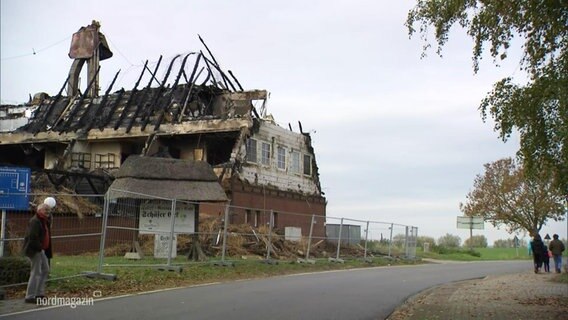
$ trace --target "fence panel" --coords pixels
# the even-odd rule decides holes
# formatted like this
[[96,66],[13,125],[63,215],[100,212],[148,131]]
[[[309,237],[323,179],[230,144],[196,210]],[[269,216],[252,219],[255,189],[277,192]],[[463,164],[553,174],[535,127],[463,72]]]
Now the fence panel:
[[[32,204],[29,211],[14,211],[6,210],[3,234],[5,238],[0,240],[3,244],[2,257],[9,257],[22,258],[22,251],[24,238],[29,221],[35,213],[35,208],[48,196],[56,198],[57,206],[51,211],[51,232],[53,257],[50,261],[51,268],[49,281],[56,281],[72,277],[84,276],[84,272],[95,268],[97,264],[96,256],[99,251],[99,247],[102,231],[102,221],[104,197],[99,195],[55,194],[35,193],[29,194]],[[22,277],[18,277],[8,283],[0,286],[0,287],[17,287],[27,285],[27,280]]]
[[104,235],[100,253],[99,272],[105,267],[134,266],[169,267],[205,261],[217,263],[231,263],[244,259],[253,259],[270,263],[279,260],[306,262],[321,259],[340,262],[346,259],[356,259],[380,256],[407,257],[412,258],[415,251],[408,250],[409,245],[414,245],[406,231],[414,228],[392,223],[360,220],[347,218],[318,216],[310,213],[287,212],[283,210],[243,207],[214,203],[198,203],[153,197],[149,195],[134,194],[123,190],[110,190],[108,194]]

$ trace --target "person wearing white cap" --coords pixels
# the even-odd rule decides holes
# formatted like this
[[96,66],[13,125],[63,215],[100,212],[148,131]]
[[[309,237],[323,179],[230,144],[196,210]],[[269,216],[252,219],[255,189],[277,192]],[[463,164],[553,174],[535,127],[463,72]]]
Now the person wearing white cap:
[[37,303],[37,299],[45,297],[45,288],[50,269],[49,260],[52,256],[51,243],[51,239],[50,210],[54,208],[56,204],[55,199],[48,197],[37,207],[36,214],[30,219],[24,240],[24,253],[31,261],[30,276],[26,292],[25,303]]

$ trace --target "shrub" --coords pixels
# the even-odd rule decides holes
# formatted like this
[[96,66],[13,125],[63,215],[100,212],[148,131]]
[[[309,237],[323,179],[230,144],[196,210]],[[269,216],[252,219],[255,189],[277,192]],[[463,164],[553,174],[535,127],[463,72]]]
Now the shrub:
[[24,283],[28,281],[30,274],[30,263],[26,258],[22,257],[15,257],[4,257],[0,258],[0,286],[13,284],[20,283]]
[[476,257],[481,257],[481,253],[477,251],[474,250],[464,249],[453,247],[449,247],[436,245],[431,248],[432,252],[435,252],[439,254],[467,254]]

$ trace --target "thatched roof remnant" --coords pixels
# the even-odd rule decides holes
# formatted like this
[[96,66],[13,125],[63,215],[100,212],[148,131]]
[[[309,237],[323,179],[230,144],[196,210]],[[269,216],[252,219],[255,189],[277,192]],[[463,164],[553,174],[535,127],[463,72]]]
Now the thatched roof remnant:
[[129,178],[155,180],[178,180],[201,181],[217,181],[217,177],[209,164],[204,161],[194,161],[169,158],[148,157],[135,155],[131,155],[121,166],[116,176],[117,179],[124,178]]
[[160,198],[193,201],[216,202],[224,202],[228,199],[212,168],[207,162],[199,161],[164,158],[136,156],[130,156],[121,166],[112,185],[109,190],[109,197],[114,198],[144,198],[149,199]]

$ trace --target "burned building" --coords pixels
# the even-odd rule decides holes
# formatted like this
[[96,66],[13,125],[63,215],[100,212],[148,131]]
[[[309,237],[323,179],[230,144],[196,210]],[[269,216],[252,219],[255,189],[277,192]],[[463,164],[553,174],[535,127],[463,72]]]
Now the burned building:
[[[98,28],[95,22],[73,36],[70,57],[74,59],[68,77],[57,94],[38,93],[23,105],[0,105],[0,165],[24,166],[50,174],[81,175],[92,178],[112,175],[130,155],[136,155],[205,161],[212,166],[232,205],[231,222],[259,226],[268,222],[267,210],[273,210],[275,226],[281,228],[287,226],[301,227],[303,236],[308,233],[312,214],[325,217],[326,202],[321,189],[316,158],[309,133],[292,131],[279,126],[266,111],[267,90],[244,90],[231,71],[223,71],[203,41],[205,52],[194,52],[165,61],[162,57],[151,67],[147,60],[133,88],[113,88],[119,72],[105,91],[100,93],[98,76],[100,68],[99,61],[113,56]],[[88,66],[88,82],[84,91],[78,87],[78,78],[85,62]],[[318,216],[314,229],[314,236],[325,237],[323,219]],[[92,193],[104,193],[109,185],[89,183]]]

